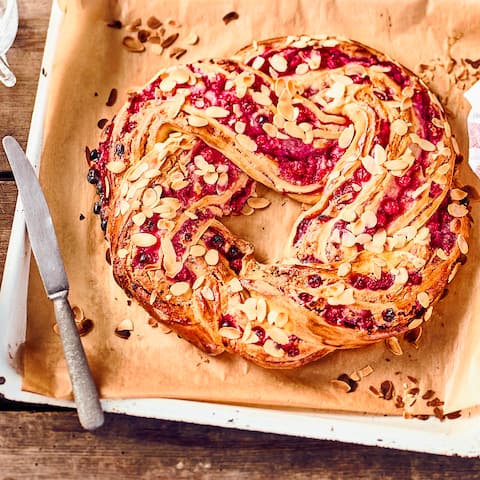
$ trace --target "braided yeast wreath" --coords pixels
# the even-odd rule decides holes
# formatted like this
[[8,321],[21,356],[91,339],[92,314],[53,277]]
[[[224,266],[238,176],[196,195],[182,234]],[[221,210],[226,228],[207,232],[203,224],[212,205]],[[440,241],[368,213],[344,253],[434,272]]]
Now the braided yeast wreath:
[[[432,309],[466,253],[469,224],[466,193],[453,185],[456,146],[440,103],[417,77],[379,52],[343,38],[302,36],[260,41],[229,59],[207,61],[164,69],[149,84],[134,93],[105,130],[98,150],[91,152],[89,178],[101,196],[94,209],[101,214],[116,281],[153,316],[208,353],[234,352],[264,367],[283,368],[298,367],[337,349],[360,347],[414,328],[430,317]],[[246,213],[269,204],[254,193],[257,182],[307,205],[286,240],[283,259],[275,264],[262,264],[255,259],[254,245],[232,234],[221,222],[222,217]]]

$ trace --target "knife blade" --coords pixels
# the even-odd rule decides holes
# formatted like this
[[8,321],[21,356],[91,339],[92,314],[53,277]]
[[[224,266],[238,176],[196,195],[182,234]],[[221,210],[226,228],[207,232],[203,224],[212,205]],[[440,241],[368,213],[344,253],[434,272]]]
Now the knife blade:
[[48,298],[53,300],[55,315],[69,373],[78,414],[81,425],[89,431],[99,427],[103,424],[104,418],[96,387],[91,374],[76,325],[71,307],[68,301],[69,284],[62,259],[53,223],[46,200],[34,170],[17,141],[12,136],[3,138],[3,146],[10,164],[24,208],[24,215],[31,246]]

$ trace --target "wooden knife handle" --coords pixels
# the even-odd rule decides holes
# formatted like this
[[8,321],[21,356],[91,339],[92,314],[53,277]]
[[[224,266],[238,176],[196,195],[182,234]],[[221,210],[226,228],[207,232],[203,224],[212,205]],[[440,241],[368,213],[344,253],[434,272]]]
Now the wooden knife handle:
[[67,298],[68,292],[60,292],[52,298],[60,337],[63,345],[64,353],[72,385],[73,393],[81,425],[88,430],[93,430],[101,426],[104,421],[104,416],[100,402],[97,389],[92,377],[76,326],[73,313]]

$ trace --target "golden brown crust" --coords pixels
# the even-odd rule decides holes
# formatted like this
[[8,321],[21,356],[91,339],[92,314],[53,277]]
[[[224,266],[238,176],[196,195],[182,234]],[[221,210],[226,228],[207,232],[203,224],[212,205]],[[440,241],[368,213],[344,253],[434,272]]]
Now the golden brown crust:
[[[358,43],[332,37],[301,37],[270,39],[245,48],[228,60],[209,61],[162,70],[150,83],[132,95],[106,130],[91,166],[99,181],[102,212],[116,282],[157,320],[165,323],[187,340],[208,353],[234,352],[266,368],[290,368],[304,365],[337,349],[360,347],[400,333],[427,320],[466,251],[469,225],[466,194],[454,185],[455,145],[441,105],[416,76],[384,55]],[[300,215],[286,243],[284,258],[274,266],[260,263],[254,258],[254,246],[236,237],[217,219],[267,204],[254,193],[257,182],[311,206]]]

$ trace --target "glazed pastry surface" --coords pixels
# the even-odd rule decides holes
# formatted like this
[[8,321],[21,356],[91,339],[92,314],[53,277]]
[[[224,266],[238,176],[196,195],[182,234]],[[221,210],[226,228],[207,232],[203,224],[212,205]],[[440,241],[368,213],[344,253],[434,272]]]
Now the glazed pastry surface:
[[[416,327],[431,317],[433,307],[456,272],[468,249],[466,242],[470,225],[467,194],[454,183],[456,145],[442,107],[436,98],[416,76],[386,56],[354,41],[325,36],[311,37],[302,36],[273,39],[255,43],[227,59],[206,61],[163,69],[146,86],[133,93],[103,133],[99,148],[90,153],[89,181],[96,184],[100,199],[96,204],[109,245],[114,277],[120,286],[155,318],[209,354],[235,353],[267,368],[291,368],[303,365],[338,349],[361,347]],[[274,264],[263,264],[255,259],[255,246],[236,236],[221,223],[221,218],[264,207],[269,203],[256,195],[257,183],[307,205],[285,240],[284,257]]]

